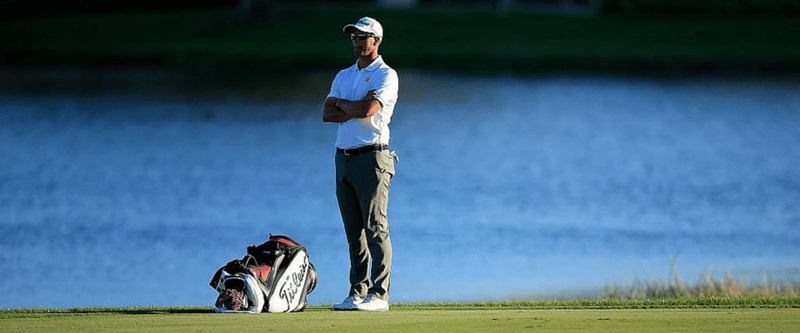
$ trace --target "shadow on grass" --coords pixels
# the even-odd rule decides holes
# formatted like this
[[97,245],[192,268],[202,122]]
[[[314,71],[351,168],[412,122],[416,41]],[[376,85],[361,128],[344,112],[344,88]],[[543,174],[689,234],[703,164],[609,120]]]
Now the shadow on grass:
[[121,314],[128,315],[143,315],[166,314],[203,314],[214,313],[214,309],[210,307],[151,307],[131,308],[113,307],[111,308],[82,308],[60,309],[37,308],[11,309],[0,310],[0,318],[25,317],[71,316],[94,315],[117,315]]
[[171,308],[161,308],[157,309],[127,309],[117,313],[126,314],[138,315],[143,314],[198,314],[215,313],[214,309],[210,308],[177,308],[179,309]]
[[148,307],[144,308],[89,308],[85,309],[81,308],[71,309],[76,313],[92,313],[96,314],[105,313],[117,314],[138,315],[165,314],[199,314],[214,313],[214,309],[209,307]]

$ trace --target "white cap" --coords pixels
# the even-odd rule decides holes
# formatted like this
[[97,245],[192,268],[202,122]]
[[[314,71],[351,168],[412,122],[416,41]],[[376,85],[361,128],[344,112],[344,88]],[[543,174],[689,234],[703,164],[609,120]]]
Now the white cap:
[[371,33],[379,37],[383,37],[383,29],[381,25],[378,21],[373,18],[369,17],[363,17],[355,24],[348,24],[343,28],[343,32],[348,33],[352,33],[356,30],[366,33]]

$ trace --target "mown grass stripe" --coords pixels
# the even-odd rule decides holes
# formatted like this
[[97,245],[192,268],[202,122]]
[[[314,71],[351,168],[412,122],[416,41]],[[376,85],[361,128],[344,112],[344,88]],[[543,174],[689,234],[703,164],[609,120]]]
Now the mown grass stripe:
[[[800,296],[781,296],[767,297],[756,296],[752,297],[711,297],[632,300],[613,300],[609,299],[587,300],[514,301],[452,303],[448,302],[420,303],[397,303],[391,305],[391,311],[470,310],[538,310],[577,309],[696,309],[704,308],[713,309],[760,308],[800,308]],[[129,308],[109,307],[107,308],[86,308],[54,309],[42,308],[8,309],[0,310],[0,319],[32,317],[36,318],[53,316],[114,315],[158,314],[191,314],[214,313],[213,307],[135,307]],[[330,305],[311,305],[305,311],[330,311]]]

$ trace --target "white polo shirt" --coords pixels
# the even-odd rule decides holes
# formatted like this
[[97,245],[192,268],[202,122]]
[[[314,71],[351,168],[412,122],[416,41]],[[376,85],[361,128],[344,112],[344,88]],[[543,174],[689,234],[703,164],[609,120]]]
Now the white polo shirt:
[[383,62],[382,57],[378,56],[369,66],[361,70],[358,69],[358,63],[346,69],[340,71],[336,76],[332,84],[331,90],[328,96],[353,101],[361,101],[368,91],[375,89],[382,107],[375,115],[362,119],[358,118],[352,119],[339,125],[336,143],[337,148],[347,149],[374,144],[389,144],[390,135],[389,126],[398,95],[398,77],[395,71]]

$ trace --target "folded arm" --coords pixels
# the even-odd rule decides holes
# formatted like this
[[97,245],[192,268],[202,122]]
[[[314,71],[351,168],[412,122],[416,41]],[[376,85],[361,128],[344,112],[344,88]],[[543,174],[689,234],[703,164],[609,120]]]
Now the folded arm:
[[343,99],[339,99],[335,97],[328,97],[325,101],[323,107],[323,113],[322,118],[324,122],[331,122],[340,123],[348,121],[355,118],[365,118],[370,117],[377,113],[383,107],[377,97],[377,92],[374,90],[370,90],[361,101],[352,101]]

